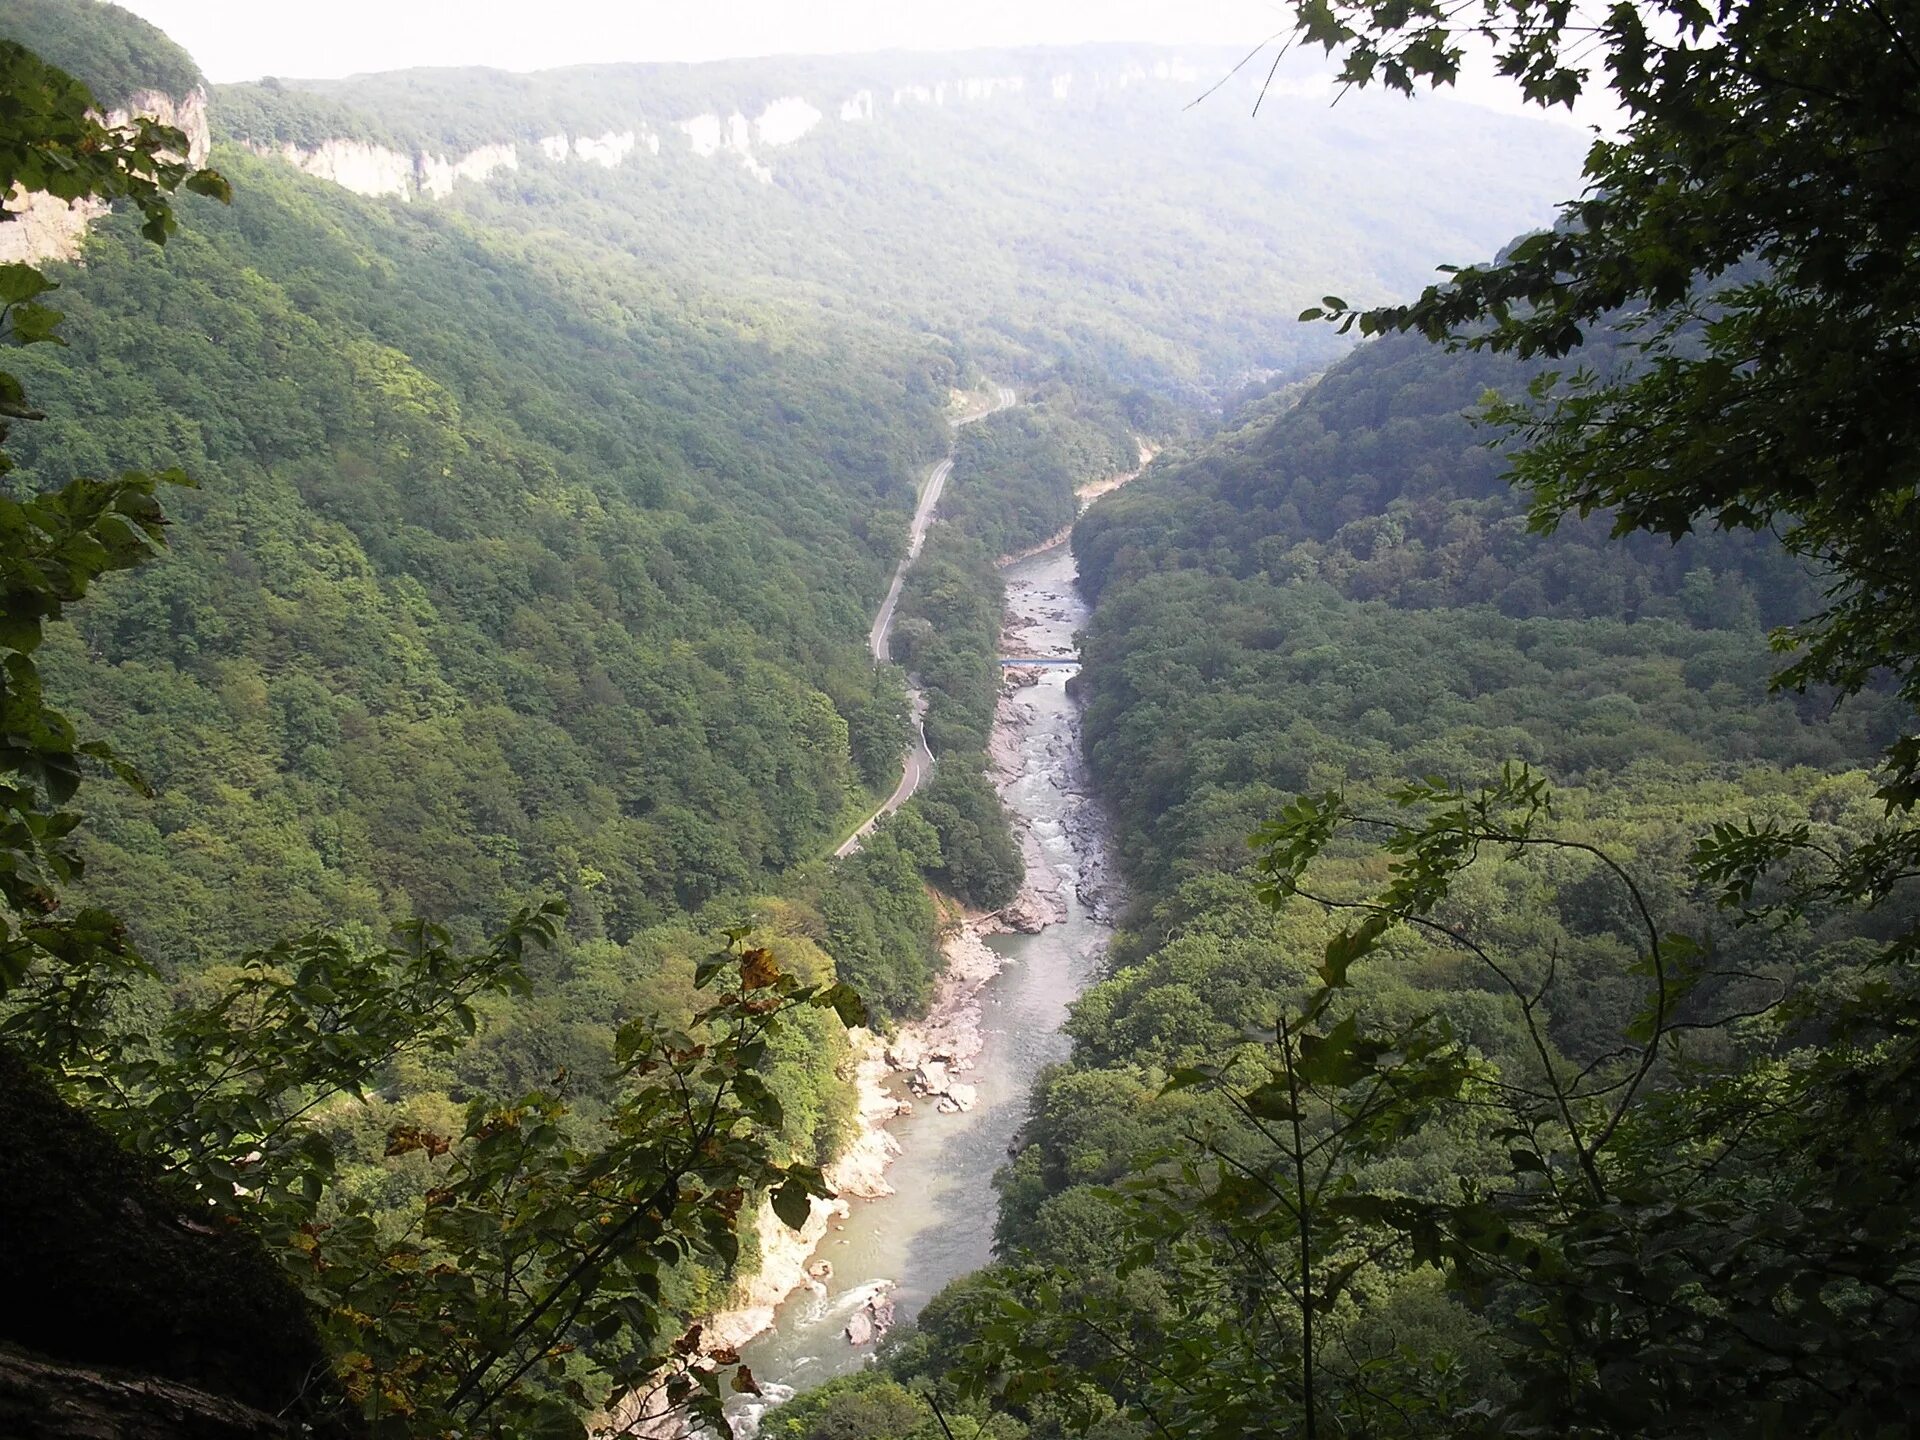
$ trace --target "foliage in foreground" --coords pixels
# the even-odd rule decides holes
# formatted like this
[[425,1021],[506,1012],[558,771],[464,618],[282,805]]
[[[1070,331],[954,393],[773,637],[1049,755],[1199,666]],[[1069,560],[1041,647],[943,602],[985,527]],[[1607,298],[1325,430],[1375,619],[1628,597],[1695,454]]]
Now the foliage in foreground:
[[[1727,964],[1710,937],[1669,930],[1633,874],[1590,843],[1557,833],[1544,783],[1522,768],[1476,793],[1433,782],[1403,786],[1386,815],[1354,812],[1337,794],[1300,799],[1257,836],[1268,905],[1312,904],[1341,918],[1308,985],[1233,1049],[1170,1073],[1164,1093],[1203,1096],[1172,1145],[1135,1158],[1136,1174],[1098,1193],[1117,1269],[1109,1282],[1080,1267],[1030,1260],[972,1299],[975,1337],[957,1369],[994,1379],[1006,1403],[1079,1429],[1109,1425],[1114,1404],[1163,1433],[1233,1436],[1266,1433],[1665,1435],[1896,1432],[1915,1400],[1912,1327],[1920,1315],[1920,1259],[1908,1201],[1920,1176],[1920,993],[1888,954],[1803,989]],[[1588,1060],[1555,1043],[1544,1004],[1557,956],[1503,945],[1473,915],[1471,872],[1538,854],[1578,857],[1615,899],[1635,941],[1620,958],[1638,993],[1638,1017],[1613,1046]],[[1360,971],[1403,956],[1409,931],[1458,952],[1515,1014],[1523,1045],[1496,1062],[1440,1013],[1395,1018],[1354,988]],[[1840,901],[1825,875],[1803,874],[1760,907],[1744,903],[1768,880],[1770,856],[1731,826],[1696,847],[1695,870],[1756,926],[1797,905]],[[1321,857],[1359,844],[1386,865],[1387,884],[1371,891],[1319,879]],[[1413,1185],[1406,1162],[1436,1142],[1476,1146],[1471,1170]]]

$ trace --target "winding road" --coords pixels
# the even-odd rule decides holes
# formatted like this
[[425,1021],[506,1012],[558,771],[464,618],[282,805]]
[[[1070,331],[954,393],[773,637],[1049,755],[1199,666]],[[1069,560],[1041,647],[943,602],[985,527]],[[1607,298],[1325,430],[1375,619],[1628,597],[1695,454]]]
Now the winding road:
[[[911,522],[908,546],[869,631],[869,651],[875,664],[891,663],[890,635],[905,577],[920,553],[954,462],[951,453],[929,469]],[[913,716],[914,739],[903,755],[903,774],[893,793],[833,853],[837,860],[859,851],[863,839],[914,795],[933,770],[934,760],[923,733],[927,698],[917,685],[909,684],[908,694]],[[998,384],[995,404],[980,413],[948,422],[956,429],[1015,405],[1018,396],[1011,387]]]

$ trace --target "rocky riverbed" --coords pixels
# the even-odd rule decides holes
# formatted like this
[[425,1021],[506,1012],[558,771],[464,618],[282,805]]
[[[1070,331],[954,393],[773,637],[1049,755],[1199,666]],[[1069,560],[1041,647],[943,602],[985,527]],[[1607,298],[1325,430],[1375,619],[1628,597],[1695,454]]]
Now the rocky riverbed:
[[[759,1331],[741,1351],[767,1395],[734,1402],[736,1432],[751,1433],[769,1403],[870,1362],[891,1326],[908,1322],[945,1283],[990,1261],[996,1205],[991,1182],[1025,1119],[1031,1085],[1042,1067],[1065,1057],[1067,1042],[1059,1031],[1068,1007],[1104,956],[1114,896],[1099,809],[1089,797],[1080,751],[1078,709],[1067,692],[1067,670],[1011,671],[1002,687],[991,761],[1026,855],[1028,882],[1014,903],[994,914],[949,911],[944,971],[928,1014],[864,1053],[860,1066],[864,1189],[845,1192],[797,1237],[777,1242],[781,1266],[735,1315]],[[1086,612],[1073,585],[1072,557],[1062,548],[1010,567],[1008,644],[1029,655],[1066,656]],[[868,1167],[879,1156],[878,1185]],[[771,1298],[784,1282],[786,1299]]]

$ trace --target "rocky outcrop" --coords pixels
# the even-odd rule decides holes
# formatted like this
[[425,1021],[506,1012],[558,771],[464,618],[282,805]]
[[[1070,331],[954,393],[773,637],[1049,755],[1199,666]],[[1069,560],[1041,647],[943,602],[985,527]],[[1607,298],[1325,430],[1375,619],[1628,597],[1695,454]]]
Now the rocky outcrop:
[[896,1308],[891,1292],[893,1288],[891,1281],[879,1281],[874,1284],[870,1293],[849,1318],[843,1332],[850,1345],[860,1347],[877,1343],[894,1327],[896,1316]]
[[773,176],[771,169],[762,163],[753,152],[753,127],[745,115],[736,110],[724,117],[709,112],[678,123],[678,128],[688,135],[694,153],[699,156],[713,156],[725,152],[734,155],[753,177],[762,183],[771,183]]
[[[905,84],[881,92],[865,87],[839,99],[788,94],[766,102],[755,115],[725,106],[667,123],[659,116],[645,124],[637,113],[630,127],[597,135],[548,134],[526,144],[527,159],[536,153],[555,163],[578,161],[613,168],[641,153],[660,154],[663,133],[679,133],[697,157],[731,157],[757,181],[770,185],[775,173],[761,153],[793,145],[822,128],[830,110],[842,124],[866,124],[880,119],[886,111],[915,106],[975,105],[1046,96],[1059,101],[1082,95],[1093,97],[1153,81],[1188,83],[1200,72],[1182,61],[1161,59],[1150,67],[1137,63],[1085,75],[969,75]],[[281,156],[300,169],[369,196],[443,198],[459,180],[482,180],[504,169],[517,169],[522,158],[516,145],[503,139],[456,157],[404,150],[343,136],[305,147],[277,142],[248,141],[260,153]]]
[[483,181],[498,171],[519,169],[517,147],[506,143],[486,145],[452,159],[428,152],[409,153],[363,140],[340,138],[303,148],[290,142],[274,145],[248,142],[255,153],[278,157],[303,172],[331,182],[360,195],[410,200],[420,196],[444,199],[460,181]]
[[114,1440],[292,1440],[302,1432],[290,1421],[203,1390],[152,1377],[49,1362],[0,1348],[0,1434],[11,1440],[73,1440],[77,1437],[110,1437]]
[[[304,1300],[251,1230],[206,1223],[204,1205],[173,1191],[151,1163],[124,1150],[90,1117],[66,1104],[38,1072],[9,1048],[0,1045],[0,1354],[0,1435],[180,1437],[293,1433],[344,1437],[361,1433],[351,1411],[331,1389],[328,1362]],[[284,1416],[287,1432],[260,1424],[264,1416]]]
[[[572,139],[572,153],[577,159],[611,169],[619,165],[643,143],[639,134],[633,128],[618,132],[608,131],[599,136],[577,136]],[[653,140],[652,151],[657,154],[657,137],[648,137]]]
[[364,196],[390,196],[406,199],[413,195],[416,166],[414,156],[362,140],[330,139],[312,147],[301,147],[288,142],[277,147],[251,146],[259,153],[275,155],[302,171]]
[[[47,261],[76,259],[90,225],[107,210],[100,202],[86,200],[70,203],[41,192],[28,193],[17,186],[5,205],[12,219],[0,226],[0,263],[40,264]],[[149,118],[182,131],[188,142],[187,159],[195,166],[204,165],[211,147],[206,91],[198,87],[182,98],[151,90],[135,91],[123,105],[107,111],[102,121],[110,127],[126,126],[136,117]]]
[[801,96],[787,96],[772,100],[754,121],[754,134],[758,144],[776,148],[794,144],[816,127],[823,118],[822,112]]
[[434,198],[442,198],[451,193],[456,183],[463,180],[481,182],[502,170],[519,170],[518,150],[511,144],[497,144],[480,147],[459,158],[451,160],[432,155],[421,155],[416,162],[416,183],[422,193]]

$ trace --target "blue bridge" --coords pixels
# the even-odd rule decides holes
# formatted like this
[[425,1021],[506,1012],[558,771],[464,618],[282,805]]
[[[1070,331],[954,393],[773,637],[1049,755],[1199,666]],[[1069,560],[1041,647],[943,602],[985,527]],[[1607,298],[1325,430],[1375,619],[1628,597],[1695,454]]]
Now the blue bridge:
[[1004,668],[1021,668],[1032,667],[1055,668],[1078,668],[1080,663],[1077,657],[1010,657],[1002,656],[998,663]]

